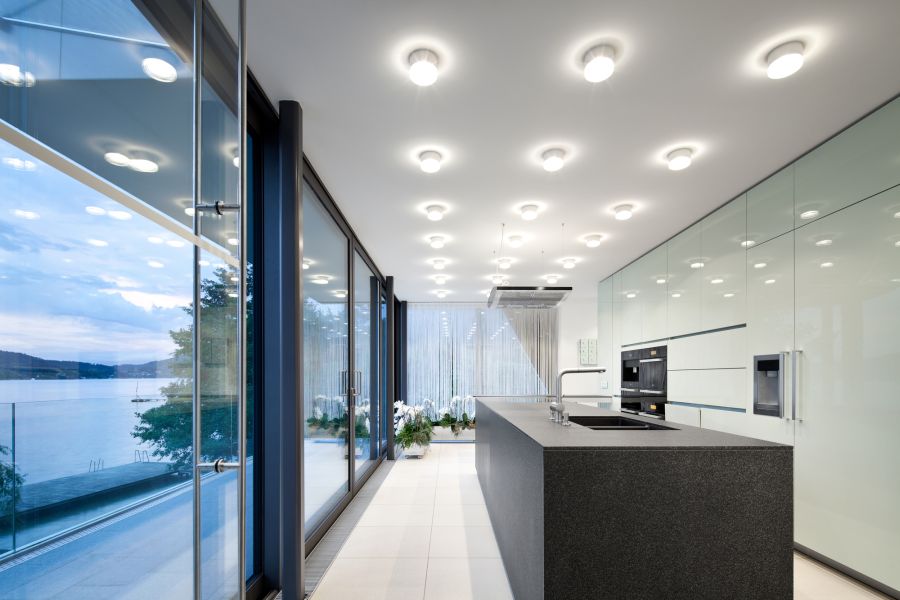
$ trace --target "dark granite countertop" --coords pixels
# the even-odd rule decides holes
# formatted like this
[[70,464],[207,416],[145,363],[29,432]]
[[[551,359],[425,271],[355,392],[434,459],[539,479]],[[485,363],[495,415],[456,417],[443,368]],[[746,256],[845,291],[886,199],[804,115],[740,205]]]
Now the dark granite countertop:
[[597,431],[575,424],[565,427],[549,420],[549,403],[525,403],[478,399],[478,401],[505,419],[544,448],[549,450],[594,449],[616,450],[625,448],[650,450],[669,449],[734,449],[793,450],[790,446],[644,417],[568,402],[564,405],[571,416],[621,416],[673,428],[673,430],[611,430]]

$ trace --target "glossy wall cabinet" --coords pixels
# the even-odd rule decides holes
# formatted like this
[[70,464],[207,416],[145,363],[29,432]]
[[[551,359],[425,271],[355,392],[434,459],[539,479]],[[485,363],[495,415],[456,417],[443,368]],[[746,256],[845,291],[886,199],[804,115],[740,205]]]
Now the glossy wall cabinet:
[[744,245],[748,247],[758,245],[794,229],[794,165],[790,165],[765,180],[747,192],[747,241]]
[[668,336],[680,335],[699,331],[702,327],[701,313],[703,281],[702,272],[707,260],[703,255],[702,242],[702,231],[703,227],[702,222],[693,225],[674,237],[667,243],[669,276],[668,289]]
[[796,186],[795,225],[799,226],[817,218],[821,218],[841,208],[878,193],[900,183],[900,99],[896,99],[889,104],[825,143],[797,161],[795,165]]
[[[802,351],[799,372],[799,421],[795,423],[795,541],[896,589],[900,589],[900,472],[900,264],[900,217],[900,189],[895,188],[796,230],[796,347]],[[818,243],[825,239],[833,241],[827,245]]]
[[745,323],[746,317],[746,267],[745,262],[746,250],[741,244],[746,234],[746,196],[742,195],[712,213],[701,221],[701,242],[704,267],[699,270],[702,302],[700,330],[708,330]]

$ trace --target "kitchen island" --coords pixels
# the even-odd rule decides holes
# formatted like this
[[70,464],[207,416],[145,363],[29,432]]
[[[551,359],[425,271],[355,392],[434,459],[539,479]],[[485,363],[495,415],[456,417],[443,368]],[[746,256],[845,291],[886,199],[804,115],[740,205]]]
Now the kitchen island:
[[575,404],[565,404],[573,419],[584,417],[627,417],[638,422],[672,429],[592,429],[575,423],[567,427],[550,421],[548,404],[528,404],[478,399],[477,407],[476,469],[514,596],[519,600],[538,599],[706,599],[779,600],[793,597],[793,490],[792,447]]

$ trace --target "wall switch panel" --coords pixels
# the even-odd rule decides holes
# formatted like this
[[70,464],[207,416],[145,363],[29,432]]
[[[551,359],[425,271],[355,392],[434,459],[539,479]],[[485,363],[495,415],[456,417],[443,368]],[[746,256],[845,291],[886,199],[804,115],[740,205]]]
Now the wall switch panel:
[[580,366],[592,366],[597,365],[598,355],[598,340],[595,338],[578,339],[578,348],[579,362]]

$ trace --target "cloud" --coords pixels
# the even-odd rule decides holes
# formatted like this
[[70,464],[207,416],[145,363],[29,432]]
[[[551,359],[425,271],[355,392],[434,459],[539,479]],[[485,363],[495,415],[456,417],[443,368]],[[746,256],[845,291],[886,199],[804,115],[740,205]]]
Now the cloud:
[[191,298],[189,297],[158,293],[143,292],[135,290],[112,289],[108,288],[99,290],[102,293],[121,296],[125,301],[146,311],[151,312],[155,308],[169,309],[183,307],[187,307],[191,302]]

